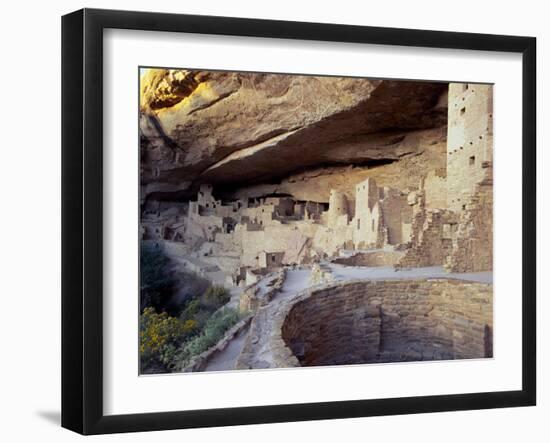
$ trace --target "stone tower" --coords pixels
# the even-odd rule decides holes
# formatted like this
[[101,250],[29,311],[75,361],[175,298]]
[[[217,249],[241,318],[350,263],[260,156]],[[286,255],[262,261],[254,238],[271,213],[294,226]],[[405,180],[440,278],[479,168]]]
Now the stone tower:
[[468,203],[476,191],[476,185],[480,184],[492,173],[493,151],[493,117],[492,113],[493,103],[492,85],[471,84],[463,83],[450,83],[449,89],[447,160],[447,208],[457,211],[465,210]]
[[383,227],[379,202],[380,193],[375,181],[373,178],[368,178],[356,185],[355,216],[353,222],[355,248],[360,249],[370,247],[381,247],[384,241],[383,236]]
[[347,225],[349,221],[349,211],[347,198],[345,194],[336,190],[332,189],[330,192],[329,202],[328,217],[328,223],[329,227],[335,227],[341,225]]

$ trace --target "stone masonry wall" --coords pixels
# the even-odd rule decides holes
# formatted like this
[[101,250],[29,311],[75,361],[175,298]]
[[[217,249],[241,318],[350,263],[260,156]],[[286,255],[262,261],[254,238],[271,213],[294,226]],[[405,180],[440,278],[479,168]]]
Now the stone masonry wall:
[[446,171],[440,169],[432,171],[421,182],[420,200],[414,207],[410,248],[399,264],[400,267],[411,267],[437,265],[444,265],[446,270],[454,272],[486,271],[492,269],[492,202],[493,126],[493,90],[491,85],[459,83],[451,83],[449,87],[447,147],[447,160]]
[[412,211],[410,207],[407,203],[407,195],[396,189],[385,187],[383,190],[383,198],[380,199],[380,206],[383,217],[384,224],[387,231],[387,236],[386,240],[388,244],[394,245],[408,242],[411,238],[407,238],[403,231],[403,224],[411,221]]
[[239,309],[241,313],[255,313],[261,307],[269,303],[277,292],[281,289],[285,279],[285,268],[274,271],[274,276],[266,290],[262,292],[262,279],[246,287],[241,294],[239,300]]
[[483,181],[486,176],[486,168],[492,165],[493,157],[493,90],[491,85],[470,84],[462,83],[450,83],[449,88],[447,162],[447,208],[456,211],[464,210],[465,206],[474,193],[476,185]]
[[333,263],[346,265],[349,266],[367,266],[371,267],[386,266],[394,266],[400,261],[404,254],[402,251],[378,250],[370,252],[359,252],[347,257],[340,257],[332,260]]
[[477,187],[477,191],[466,206],[466,210],[462,212],[456,233],[453,239],[451,252],[446,258],[444,265],[445,269],[450,272],[475,272],[492,270],[493,266],[493,188],[491,180],[487,180]]
[[486,358],[493,356],[492,341],[493,322],[492,285],[449,279],[408,281],[355,281],[330,284],[318,289],[308,290],[282,308],[273,322],[281,327],[273,333],[271,348],[282,349],[284,344],[292,352],[278,352],[279,358],[274,365],[280,367],[301,365],[307,366],[445,359]]
[[452,239],[450,233],[445,231],[445,226],[455,222],[457,215],[451,211],[435,209],[422,211],[415,214],[411,238],[411,247],[407,249],[403,258],[399,262],[397,266],[403,268],[442,265],[452,249]]
[[426,208],[434,209],[437,208],[447,208],[447,190],[446,169],[440,168],[429,172],[421,185],[425,195],[425,204]]
[[221,339],[216,344],[197,356],[194,357],[188,365],[181,370],[181,372],[197,372],[204,371],[206,366],[213,357],[224,350],[235,337],[249,325],[252,319],[252,315],[248,315],[228,330]]
[[353,240],[355,247],[359,249],[372,248],[379,248],[383,246],[387,239],[387,230],[384,225],[383,217],[381,213],[381,208],[379,203],[380,197],[380,193],[378,188],[374,179],[369,178],[356,185],[355,217],[352,221],[354,230],[353,233]]

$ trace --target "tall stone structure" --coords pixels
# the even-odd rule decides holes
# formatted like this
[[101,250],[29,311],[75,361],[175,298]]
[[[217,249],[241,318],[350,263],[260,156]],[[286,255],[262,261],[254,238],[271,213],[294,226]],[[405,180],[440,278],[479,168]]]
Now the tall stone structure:
[[329,202],[328,219],[328,226],[333,228],[339,226],[344,226],[348,224],[349,220],[349,215],[348,202],[345,193],[332,189],[330,192]]
[[492,85],[486,85],[459,83],[450,83],[449,88],[447,158],[446,170],[434,170],[420,183],[419,192],[420,204],[414,203],[414,219],[410,246],[399,265],[406,267],[442,265],[450,272],[469,272],[492,270],[493,248],[492,235],[493,183],[492,178],[493,144]]
[[450,83],[449,88],[447,159],[447,207],[452,210],[457,211],[465,210],[468,203],[476,191],[476,186],[486,178],[492,167],[493,157],[493,117],[492,112],[493,104],[492,85],[487,85],[460,83]]
[[460,220],[452,237],[452,251],[446,258],[444,265],[447,270],[453,272],[471,272],[492,270],[493,254],[493,176],[492,172],[493,160],[493,90],[491,85],[467,84],[450,84],[449,89],[448,143],[447,164],[447,200],[449,208],[460,213]]
[[374,179],[368,178],[356,186],[355,216],[353,222],[353,240],[356,249],[371,248],[373,247],[378,248],[383,246],[384,242],[384,233],[381,210],[379,202],[380,198],[379,190]]

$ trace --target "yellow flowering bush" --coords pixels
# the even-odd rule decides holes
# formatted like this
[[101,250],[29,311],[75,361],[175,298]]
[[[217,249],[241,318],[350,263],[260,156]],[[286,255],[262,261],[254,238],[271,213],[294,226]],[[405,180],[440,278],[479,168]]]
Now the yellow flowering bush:
[[187,301],[179,310],[168,306],[163,306],[169,312],[162,310],[157,306],[145,306],[139,319],[139,338],[140,372],[146,374],[170,372],[176,370],[181,370],[194,356],[203,352],[218,342],[229,328],[239,320],[239,315],[237,311],[227,308],[218,309],[229,301],[230,294],[223,286],[210,286],[202,295],[196,296]]
[[196,320],[187,320],[183,322],[177,318],[169,316],[166,312],[158,313],[152,307],[144,308],[143,314],[140,317],[140,351],[142,362],[145,366],[149,365],[153,360],[164,360],[163,355],[167,354],[167,350],[175,348],[182,343],[184,339],[194,333],[198,326]]
[[198,326],[198,322],[196,320],[190,319],[188,320],[186,320],[183,324],[183,328],[184,332],[188,333],[193,332],[196,330]]

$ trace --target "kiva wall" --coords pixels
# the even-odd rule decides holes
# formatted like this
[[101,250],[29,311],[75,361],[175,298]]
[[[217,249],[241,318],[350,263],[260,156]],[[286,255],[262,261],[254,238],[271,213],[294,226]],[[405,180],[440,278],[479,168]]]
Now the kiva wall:
[[379,250],[370,252],[360,252],[348,257],[340,257],[332,260],[333,263],[346,265],[349,266],[367,266],[371,267],[384,266],[393,266],[397,265],[405,253],[401,251]]
[[292,355],[285,361],[278,361],[276,366],[306,366],[422,360],[478,358],[492,357],[492,334],[493,326],[492,285],[449,279],[407,281],[363,281],[341,282],[305,292],[282,310],[279,315],[285,317],[275,321],[283,326],[274,334],[272,348],[279,348],[278,341],[282,341],[290,350]]

